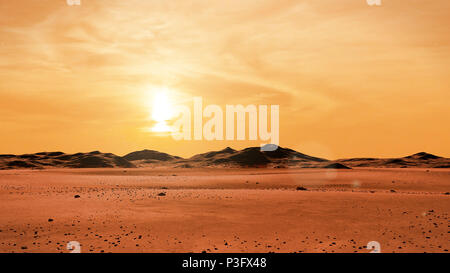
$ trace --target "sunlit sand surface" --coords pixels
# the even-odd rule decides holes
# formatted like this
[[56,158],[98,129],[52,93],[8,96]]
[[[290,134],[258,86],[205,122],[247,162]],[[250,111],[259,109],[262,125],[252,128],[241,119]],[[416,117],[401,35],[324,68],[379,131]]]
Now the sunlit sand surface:
[[[143,169],[91,169],[5,170],[0,172],[0,252],[69,252],[66,247],[68,241],[79,241],[83,253],[112,252],[367,252],[366,246],[369,241],[379,241],[382,252],[447,252],[450,247],[449,227],[450,197],[450,171],[443,169],[370,169],[358,168],[349,170],[299,169],[194,169],[147,168]],[[307,190],[296,190],[302,186]]]

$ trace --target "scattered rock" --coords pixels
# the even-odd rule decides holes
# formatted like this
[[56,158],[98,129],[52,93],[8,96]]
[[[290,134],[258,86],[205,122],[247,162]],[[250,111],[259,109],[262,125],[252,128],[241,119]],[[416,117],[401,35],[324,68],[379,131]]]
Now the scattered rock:
[[162,192],[157,195],[159,196],[166,196],[166,193]]
[[304,186],[300,186],[295,189],[298,191],[307,191],[307,188],[303,187]]

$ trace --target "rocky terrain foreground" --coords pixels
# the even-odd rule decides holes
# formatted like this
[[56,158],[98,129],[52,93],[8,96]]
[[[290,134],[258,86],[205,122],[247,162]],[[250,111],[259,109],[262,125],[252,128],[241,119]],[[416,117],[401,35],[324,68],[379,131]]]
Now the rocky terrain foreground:
[[69,252],[66,245],[73,240],[80,243],[82,253],[106,252],[355,252],[368,253],[367,244],[371,241],[380,242],[381,252],[449,252],[450,174],[449,169],[409,168],[298,169],[240,168],[168,168],[161,165],[148,168],[112,168],[78,169],[61,168],[28,170],[4,170],[0,172],[0,252]]

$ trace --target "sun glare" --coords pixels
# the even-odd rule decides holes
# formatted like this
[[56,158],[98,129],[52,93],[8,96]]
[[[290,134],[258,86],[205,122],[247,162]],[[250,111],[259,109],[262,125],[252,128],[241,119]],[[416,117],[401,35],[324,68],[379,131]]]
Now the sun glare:
[[169,91],[165,88],[162,88],[155,91],[153,98],[153,103],[151,119],[157,123],[151,128],[152,132],[164,133],[165,132],[171,132],[172,128],[166,122],[173,117],[172,104],[171,104]]

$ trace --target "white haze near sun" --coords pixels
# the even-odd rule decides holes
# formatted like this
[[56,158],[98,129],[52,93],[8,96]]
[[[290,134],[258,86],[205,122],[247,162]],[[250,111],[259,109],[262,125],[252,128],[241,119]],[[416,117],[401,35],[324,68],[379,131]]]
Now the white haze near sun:
[[151,128],[151,132],[160,133],[172,132],[172,127],[167,124],[167,121],[174,117],[173,105],[170,96],[170,91],[166,88],[159,88],[156,90],[154,90],[153,99],[152,112],[151,119],[157,123]]

